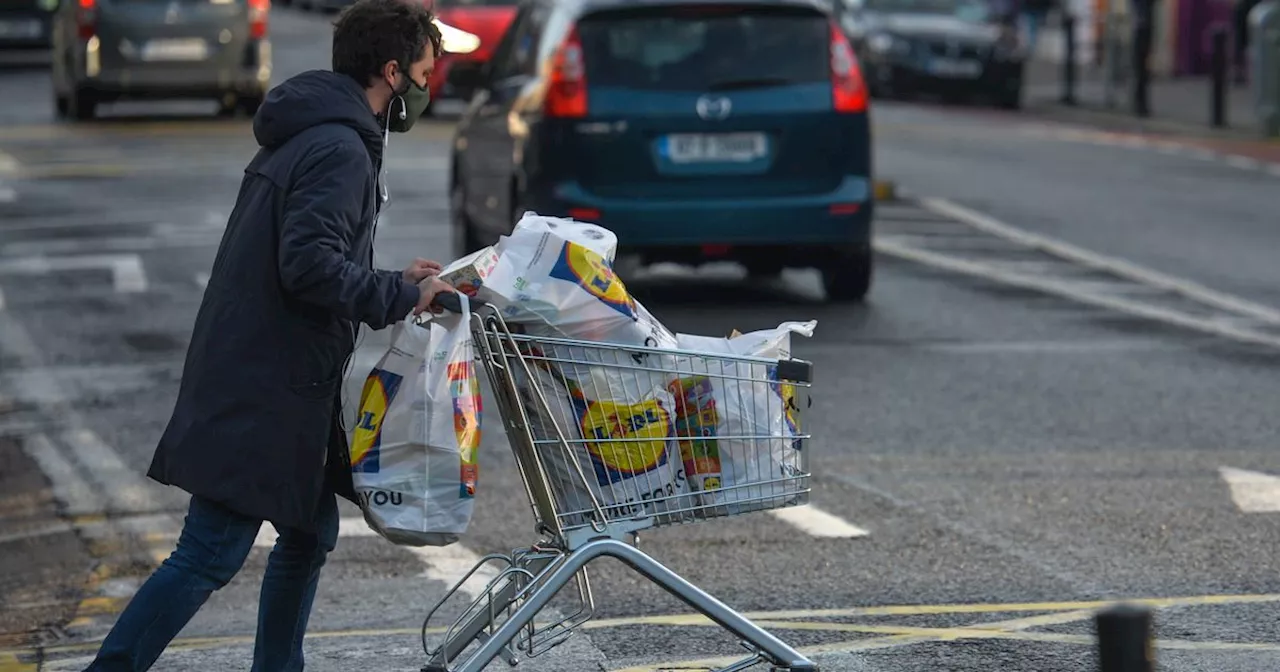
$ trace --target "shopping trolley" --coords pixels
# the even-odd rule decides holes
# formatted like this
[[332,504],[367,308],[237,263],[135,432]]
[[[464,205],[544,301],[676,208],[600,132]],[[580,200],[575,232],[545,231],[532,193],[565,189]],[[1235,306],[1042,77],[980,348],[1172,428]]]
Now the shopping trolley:
[[[531,507],[540,540],[528,547],[486,556],[429,611],[422,625],[423,648],[429,659],[422,672],[478,672],[499,656],[511,665],[553,649],[593,616],[595,605],[585,565],[603,555],[616,558],[739,638],[749,656],[717,672],[735,672],[765,662],[774,670],[817,671],[815,663],[637,548],[640,530],[807,504],[809,497],[808,438],[800,431],[812,375],[812,364],[801,360],[745,357],[536,336],[507,321],[494,306],[472,300],[470,307],[476,358],[487,374]],[[434,617],[482,567],[488,566],[497,574],[447,627],[442,641],[432,648],[427,635]],[[534,620],[572,580],[578,589],[572,612],[548,624]],[[445,310],[462,312],[458,294],[438,298]]]

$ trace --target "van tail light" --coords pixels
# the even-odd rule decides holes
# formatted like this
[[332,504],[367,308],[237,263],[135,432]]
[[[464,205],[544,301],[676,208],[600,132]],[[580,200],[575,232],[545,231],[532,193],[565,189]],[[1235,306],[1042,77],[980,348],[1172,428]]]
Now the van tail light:
[[544,113],[546,117],[569,118],[586,117],[588,107],[586,74],[582,46],[575,26],[554,55],[549,84],[544,103]]
[[86,40],[93,38],[96,34],[96,0],[79,0],[77,9],[75,15],[78,35],[81,39]]
[[249,31],[251,39],[259,40],[265,38],[267,34],[268,22],[268,18],[270,7],[270,0],[248,0],[250,28]]
[[868,94],[860,68],[849,41],[838,25],[832,22],[830,35],[831,71],[834,109],[841,113],[858,113],[866,111],[868,103]]

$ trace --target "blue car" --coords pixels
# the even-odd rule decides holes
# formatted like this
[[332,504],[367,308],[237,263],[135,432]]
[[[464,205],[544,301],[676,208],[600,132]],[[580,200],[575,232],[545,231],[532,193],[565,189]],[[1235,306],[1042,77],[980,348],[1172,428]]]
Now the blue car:
[[859,301],[872,284],[872,164],[867,91],[856,58],[828,3],[821,0],[526,0],[488,63],[450,77],[475,87],[476,93],[458,124],[451,157],[451,209],[455,251],[463,254],[496,242],[526,210],[597,223],[617,233],[621,254],[638,256],[643,263],[736,261],[754,276],[776,275],[785,267],[818,267],[829,301]]

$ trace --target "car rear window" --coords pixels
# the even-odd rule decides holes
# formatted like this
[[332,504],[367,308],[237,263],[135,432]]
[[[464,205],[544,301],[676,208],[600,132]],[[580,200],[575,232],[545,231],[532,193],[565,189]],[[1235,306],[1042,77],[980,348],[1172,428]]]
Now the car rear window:
[[657,90],[733,90],[829,80],[829,24],[827,18],[810,10],[716,5],[712,7],[675,6],[589,15],[578,24],[589,86]]
[[502,7],[515,6],[519,0],[432,0],[427,3],[430,8],[437,9],[469,8],[478,7]]

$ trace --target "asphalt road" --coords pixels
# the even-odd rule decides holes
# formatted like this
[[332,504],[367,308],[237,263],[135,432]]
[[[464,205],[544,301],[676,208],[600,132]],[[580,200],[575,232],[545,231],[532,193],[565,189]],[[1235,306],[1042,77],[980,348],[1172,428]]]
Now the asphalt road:
[[[1093,670],[1091,619],[1101,600],[1155,599],[1160,670],[1263,671],[1280,667],[1280,581],[1274,569],[1280,526],[1275,514],[1242,512],[1219,470],[1225,467],[1280,475],[1276,449],[1277,358],[1265,349],[883,256],[870,302],[858,308],[826,306],[812,274],[796,271],[773,283],[746,284],[725,270],[631,282],[637,297],[673,330],[712,335],[815,318],[818,331],[795,351],[816,363],[813,507],[840,520],[807,529],[765,513],[642,534],[641,549],[816,657],[826,670]],[[246,120],[212,120],[205,105],[118,106],[102,122],[76,126],[53,121],[46,72],[25,67],[0,73],[0,293],[0,486],[0,669],[80,670],[140,579],[169,551],[186,498],[141,477],[172,406],[192,319],[244,164],[255,150]],[[949,198],[1027,230],[1043,233],[1274,306],[1275,170],[1132,141],[1103,143],[1012,114],[884,104],[875,111],[877,171],[919,195]],[[348,526],[326,569],[307,644],[308,670],[415,669],[423,662],[417,631],[428,609],[474,558],[536,541],[510,453],[495,419],[486,427],[476,518],[461,545],[413,552]],[[520,665],[527,670],[654,669],[740,653],[732,639],[706,623],[690,622],[682,605],[613,560],[591,565],[597,618],[567,645]],[[378,264],[397,269],[416,256],[447,256],[445,171],[450,125],[444,120],[422,124],[389,147],[391,203],[378,232]],[[245,669],[251,649],[258,584],[268,549],[261,548],[233,584],[213,598],[155,669]],[[327,63],[327,17],[275,11],[276,80]],[[387,336],[368,333],[346,390],[352,398]],[[883,208],[882,223],[923,217],[916,207]]]

